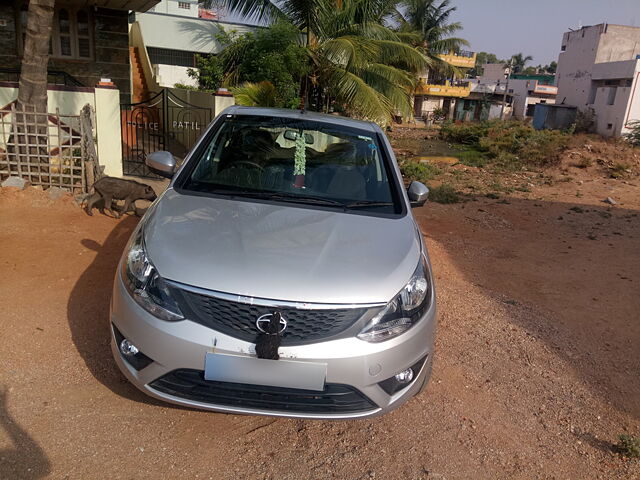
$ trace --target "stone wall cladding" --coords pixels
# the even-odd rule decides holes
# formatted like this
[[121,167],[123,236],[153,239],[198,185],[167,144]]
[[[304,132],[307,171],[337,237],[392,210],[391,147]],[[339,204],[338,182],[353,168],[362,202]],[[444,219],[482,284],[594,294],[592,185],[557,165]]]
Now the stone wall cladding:
[[[49,69],[62,71],[66,72],[88,87],[93,87],[103,78],[110,78],[120,91],[121,101],[125,103],[131,102],[130,83],[130,71],[128,41],[128,11],[123,11],[100,8],[93,12],[94,38],[94,60],[90,61],[82,60],[67,60],[50,58],[49,63]],[[7,27],[0,27],[0,66],[15,68],[20,66],[16,28],[16,15],[12,6],[0,5],[0,20],[6,20]]]
[[20,62],[17,50],[17,44],[15,20],[15,11],[11,5],[0,5],[0,20],[4,20],[6,22],[6,26],[0,28],[0,66],[3,66],[7,68],[15,68],[19,66]]

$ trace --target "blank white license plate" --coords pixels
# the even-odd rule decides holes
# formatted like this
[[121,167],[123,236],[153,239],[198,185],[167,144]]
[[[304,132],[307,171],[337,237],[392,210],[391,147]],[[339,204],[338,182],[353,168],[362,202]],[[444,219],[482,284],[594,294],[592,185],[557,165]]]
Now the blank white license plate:
[[204,375],[206,380],[260,385],[323,391],[325,382],[327,363],[306,362],[282,359],[276,360],[260,359],[256,357],[211,353],[206,353]]

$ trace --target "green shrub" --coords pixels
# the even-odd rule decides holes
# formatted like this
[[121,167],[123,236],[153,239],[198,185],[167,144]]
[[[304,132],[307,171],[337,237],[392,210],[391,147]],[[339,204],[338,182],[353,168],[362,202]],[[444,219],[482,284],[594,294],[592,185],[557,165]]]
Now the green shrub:
[[620,178],[624,178],[628,172],[626,171],[630,169],[630,165],[623,163],[619,162],[615,162],[610,168],[610,176],[617,179]]
[[531,127],[518,122],[500,122],[490,127],[487,132],[479,141],[479,145],[481,149],[486,151],[493,157],[497,157],[503,153],[507,153],[517,155],[524,141],[530,133]]
[[531,134],[523,140],[522,144],[518,153],[521,159],[527,164],[535,166],[545,166],[559,163],[561,152],[567,147],[570,137],[566,134],[557,130],[532,130]]
[[480,138],[486,135],[489,128],[492,122],[477,122],[458,124],[448,122],[441,127],[440,134],[443,139],[453,142],[460,143],[467,145],[478,145]]
[[448,204],[458,203],[462,200],[461,195],[456,191],[452,185],[448,184],[442,184],[441,186],[435,187],[430,188],[429,196],[429,200],[437,203]]
[[446,113],[444,109],[440,108],[435,108],[432,113],[432,117],[435,122],[440,122],[446,119]]
[[575,165],[575,167],[583,169],[585,169],[591,166],[592,166],[593,163],[591,159],[587,158],[581,158]]
[[596,117],[595,110],[589,107],[583,110],[577,110],[576,117],[573,129],[574,133],[590,133],[594,131],[596,126]]
[[413,161],[405,161],[400,166],[403,177],[410,181],[419,181],[424,183],[441,173],[440,169],[434,165],[426,163],[422,163]]
[[486,153],[487,157],[502,167],[512,169],[516,167],[520,168],[522,164],[532,166],[544,166],[557,163],[560,157],[560,153],[567,147],[570,136],[564,132],[549,130],[536,130],[529,125],[518,121],[506,121],[495,120],[486,122],[457,124],[448,123],[441,128],[441,136],[447,140],[471,146],[475,149]]
[[494,159],[493,163],[497,172],[514,172],[522,169],[522,163],[520,160],[520,158],[512,153],[506,152],[501,152]]
[[486,153],[475,149],[466,149],[454,155],[459,159],[461,163],[468,166],[479,167],[483,167],[487,164],[488,160]]
[[175,85],[174,83],[174,88],[179,89],[187,90],[192,91],[197,91],[201,88],[190,85],[180,83],[176,83]]
[[640,438],[635,436],[626,434],[619,435],[619,441],[615,446],[619,453],[627,457],[632,458],[640,458]]

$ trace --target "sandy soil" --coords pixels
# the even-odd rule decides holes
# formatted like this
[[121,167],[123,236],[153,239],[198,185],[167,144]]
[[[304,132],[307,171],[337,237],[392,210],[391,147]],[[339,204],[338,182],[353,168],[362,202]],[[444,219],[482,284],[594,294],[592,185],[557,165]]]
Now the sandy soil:
[[[123,379],[110,357],[107,312],[115,265],[137,218],[88,217],[67,197],[54,202],[40,191],[0,191],[0,479],[104,479],[176,478],[245,479],[537,479],[640,479],[640,462],[629,460],[611,451],[619,433],[640,433],[640,191],[636,182],[592,177],[532,187],[531,192],[495,199],[483,197],[456,205],[429,204],[415,211],[428,241],[437,283],[439,318],[436,362],[432,382],[423,393],[398,410],[378,419],[343,422],[324,422],[216,414],[171,407],[145,397]],[[601,202],[608,195],[618,199],[615,207]]]

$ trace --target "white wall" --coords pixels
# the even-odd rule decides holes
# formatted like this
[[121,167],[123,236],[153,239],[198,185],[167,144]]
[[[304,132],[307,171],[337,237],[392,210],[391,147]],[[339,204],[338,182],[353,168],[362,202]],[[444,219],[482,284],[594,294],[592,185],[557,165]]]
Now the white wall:
[[[99,163],[105,167],[105,174],[112,176],[122,176],[122,154],[120,116],[120,91],[115,88],[101,88],[97,87],[93,89],[85,89],[91,91],[74,91],[48,90],[48,113],[54,113],[58,112],[62,115],[79,115],[80,111],[84,105],[89,104],[93,107],[95,114],[94,132],[97,138],[97,150]],[[0,108],[14,101],[18,94],[18,87],[0,87]],[[0,139],[1,145],[7,139]]]
[[634,80],[632,88],[635,93],[631,99],[629,103],[628,109],[625,118],[625,124],[620,132],[623,134],[628,133],[631,122],[636,121],[640,121],[640,71],[637,71]]
[[[581,110],[593,108],[596,115],[596,132],[605,136],[618,136],[626,131],[625,125],[635,118],[640,117],[640,86],[637,81],[640,70],[640,60],[636,60],[636,56],[640,54],[640,28],[615,25],[602,24],[583,28],[574,32],[568,32],[564,34],[562,43],[564,50],[559,56],[556,78],[558,89],[557,101],[576,106]],[[610,92],[616,88],[614,105],[609,105]],[[615,85],[603,85],[606,80],[622,81]]]
[[565,50],[560,52],[556,74],[556,84],[558,88],[557,102],[576,106],[580,109],[586,106],[591,84],[591,72],[595,62],[600,34],[603,29],[603,25],[596,25],[573,32],[568,32],[563,35],[562,45]]
[[[640,61],[638,61],[634,78],[630,86],[601,86],[597,88],[596,95],[594,103],[590,106],[596,113],[596,132],[604,136],[618,136],[628,131],[627,125],[634,120],[640,120]],[[610,93],[612,89],[616,89],[614,104],[609,106]]]
[[[501,116],[503,110],[501,104],[496,104],[492,103],[489,108],[489,112],[488,119],[490,120],[495,119],[499,119]],[[505,114],[507,114],[509,110],[509,107],[506,107]]]
[[104,172],[108,176],[122,177],[123,173],[122,154],[122,141],[120,101],[119,97],[120,91],[114,88],[102,88],[96,87],[95,92],[95,131],[97,139],[97,148],[98,160],[101,165],[105,167]]
[[146,47],[153,47],[204,53],[218,53],[222,50],[220,44],[214,39],[219,32],[221,26],[226,31],[230,33],[242,34],[255,29],[254,27],[196,18],[179,18],[167,15],[150,13],[136,13],[136,19],[140,25],[141,32],[145,42]]
[[434,110],[442,108],[443,102],[443,97],[423,97],[421,112],[422,115],[425,115],[434,111]]
[[[48,90],[48,96],[47,111],[54,114],[58,108],[60,114],[67,115],[78,115],[83,106],[88,103],[95,107],[95,95],[92,88],[86,88],[87,91],[74,91]],[[0,87],[0,109],[16,99],[18,95],[18,87]]]
[[531,86],[535,81],[520,79],[510,79],[507,88],[508,94],[513,95],[513,116],[518,119],[522,119],[525,118],[526,108],[528,95],[528,91],[534,87]]
[[[190,17],[198,18],[198,4],[197,0],[161,0],[156,6],[149,10],[151,12],[155,12]],[[179,8],[179,3],[185,4],[189,4],[190,9]]]
[[226,108],[235,104],[235,98],[231,95],[222,95],[216,94],[215,97],[215,112],[214,112],[216,116],[220,114]]
[[176,66],[160,64],[155,64],[153,67],[155,82],[161,87],[173,88],[177,83],[197,87],[198,83],[196,79],[189,77],[188,73],[189,67]]

